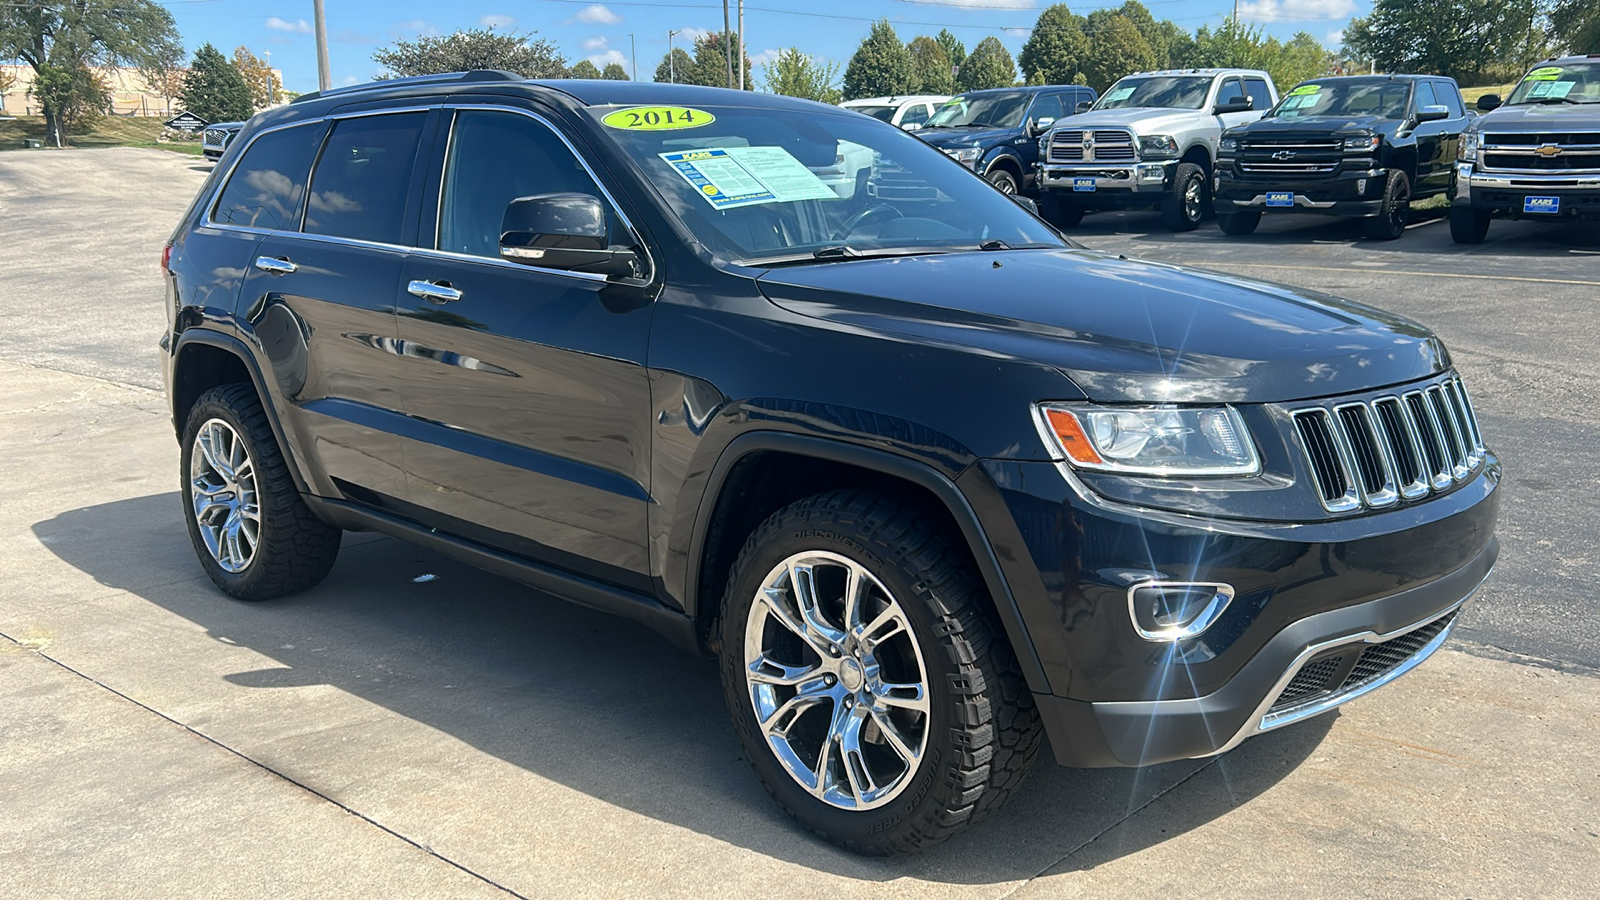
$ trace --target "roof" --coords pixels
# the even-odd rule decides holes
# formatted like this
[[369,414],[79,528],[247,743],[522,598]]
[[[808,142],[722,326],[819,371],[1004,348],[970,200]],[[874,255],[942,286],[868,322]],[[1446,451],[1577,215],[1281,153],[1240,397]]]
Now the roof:
[[1066,85],[1042,85],[1014,86],[984,89],[962,92],[961,96],[966,96],[978,94],[999,93],[1035,93],[1053,90],[1077,90],[1093,92],[1092,88],[1084,85],[1068,84]]
[[1373,75],[1326,76],[1306,79],[1306,83],[1315,82],[1319,83],[1336,82],[1376,83],[1395,81],[1438,80],[1453,81],[1455,80],[1447,76],[1415,74],[1377,74]]
[[1173,69],[1134,73],[1124,77],[1168,76],[1173,75],[1198,75],[1241,74],[1266,75],[1265,71],[1240,68],[1209,67],[1204,68]]
[[838,105],[848,108],[860,106],[877,105],[893,105],[905,103],[940,101],[948,99],[952,95],[894,95],[890,96],[869,98],[861,98],[845,101]]

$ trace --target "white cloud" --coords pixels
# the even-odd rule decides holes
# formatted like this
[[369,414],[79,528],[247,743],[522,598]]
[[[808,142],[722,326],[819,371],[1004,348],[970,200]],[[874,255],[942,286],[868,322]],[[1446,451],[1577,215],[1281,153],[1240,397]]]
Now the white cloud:
[[575,17],[576,21],[591,24],[600,24],[613,25],[621,22],[623,18],[603,5],[596,4],[583,8]]
[[310,34],[313,30],[312,26],[304,19],[300,19],[293,22],[274,16],[268,18],[265,23],[265,27],[271,30],[282,31],[299,34]]
[[438,28],[432,23],[425,20],[415,19],[399,23],[392,30],[395,34],[408,33],[427,36],[436,36],[440,34]]
[[589,56],[585,58],[598,68],[603,70],[607,64],[615,63],[627,69],[627,59],[621,51],[614,49],[610,49],[602,53]]
[[1342,47],[1344,40],[1344,33],[1343,29],[1334,29],[1327,32],[1325,36],[1325,46],[1336,49]]
[[1037,4],[1032,0],[905,0],[911,3],[977,9],[1033,9]]
[[499,14],[489,14],[481,17],[478,22],[480,27],[491,28],[510,28],[516,25],[518,20],[514,16]]
[[1032,28],[1012,27],[1002,29],[1003,33],[1015,37],[1027,37],[1032,33]]
[[1284,21],[1298,21],[1346,18],[1358,10],[1354,0],[1241,0],[1238,7],[1241,20],[1251,20],[1271,22]]
[[691,45],[695,42],[713,33],[709,30],[691,27],[676,30],[677,36]]
[[355,76],[347,76],[340,81],[341,86],[349,86],[362,83],[362,79]]
[[603,36],[599,36],[589,38],[583,41],[581,45],[582,49],[588,51],[597,51],[607,49],[608,45],[608,39]]
[[770,48],[750,56],[752,65],[757,67],[769,65],[777,59],[781,52],[780,50]]

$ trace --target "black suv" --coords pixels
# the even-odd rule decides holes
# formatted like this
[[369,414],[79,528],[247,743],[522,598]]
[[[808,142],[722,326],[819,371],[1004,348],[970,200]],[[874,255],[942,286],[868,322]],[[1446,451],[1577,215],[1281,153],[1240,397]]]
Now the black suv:
[[968,92],[945,101],[916,135],[986,178],[1006,195],[1034,191],[1039,138],[1058,120],[1074,114],[1080,105],[1091,104],[1098,98],[1094,89],[1085,86],[1057,86],[1002,88]]
[[[854,112],[783,97],[698,87],[601,81],[528,82],[503,72],[397,80],[310,95],[253,119],[202,190],[168,246],[164,373],[180,443],[184,514],[203,568],[228,595],[258,601],[313,587],[331,570],[343,530],[381,531],[655,629],[688,649],[718,656],[729,710],[750,764],[774,798],[808,828],[860,853],[900,853],[932,844],[992,812],[1016,787],[1046,732],[1057,761],[1072,766],[1140,765],[1222,753],[1252,735],[1312,716],[1390,681],[1434,652],[1495,559],[1499,472],[1444,346],[1421,325],[1320,294],[1085,251],[914,135]],[[886,203],[837,170],[842,155],[923,183],[921,198]]]
[[1217,162],[1214,192],[1218,226],[1229,235],[1248,235],[1255,230],[1263,213],[1300,212],[1366,217],[1367,236],[1390,241],[1404,234],[1411,202],[1448,192],[1457,145],[1469,121],[1458,87],[1452,79],[1438,76],[1385,75],[1322,78],[1304,82],[1292,89],[1262,119],[1224,132]]

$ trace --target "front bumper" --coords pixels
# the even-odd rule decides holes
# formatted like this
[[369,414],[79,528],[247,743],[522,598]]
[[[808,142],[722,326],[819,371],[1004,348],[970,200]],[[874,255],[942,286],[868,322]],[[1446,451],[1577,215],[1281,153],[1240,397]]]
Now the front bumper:
[[1452,177],[1452,206],[1510,213],[1516,216],[1523,215],[1526,198],[1531,196],[1559,198],[1559,212],[1555,214],[1529,213],[1529,218],[1554,218],[1567,215],[1600,216],[1600,173],[1531,173],[1509,174],[1476,171],[1474,163],[1456,162]]
[[1089,163],[1070,165],[1056,165],[1042,164],[1035,167],[1036,181],[1041,189],[1058,193],[1060,199],[1091,208],[1149,205],[1160,201],[1171,186],[1179,161],[1175,160],[1118,164]]
[[[1244,180],[1223,169],[1220,164],[1213,194],[1215,208],[1220,212],[1257,210],[1269,213],[1307,212],[1341,216],[1370,216],[1381,213],[1387,173],[1382,169],[1348,171],[1331,178],[1301,179]],[[1292,206],[1277,206],[1272,194],[1292,194]]]

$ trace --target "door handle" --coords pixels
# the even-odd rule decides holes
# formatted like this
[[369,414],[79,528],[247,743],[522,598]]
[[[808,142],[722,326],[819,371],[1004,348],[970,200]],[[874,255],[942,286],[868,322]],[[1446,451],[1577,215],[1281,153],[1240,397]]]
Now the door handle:
[[463,291],[454,288],[445,282],[431,282],[423,280],[412,280],[408,286],[408,293],[437,303],[453,302],[462,299]]
[[292,273],[297,270],[297,266],[286,258],[276,258],[261,256],[256,259],[254,265],[258,269],[276,275],[282,275]]

